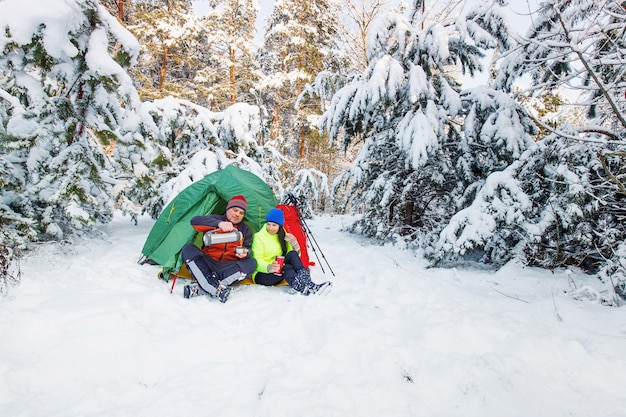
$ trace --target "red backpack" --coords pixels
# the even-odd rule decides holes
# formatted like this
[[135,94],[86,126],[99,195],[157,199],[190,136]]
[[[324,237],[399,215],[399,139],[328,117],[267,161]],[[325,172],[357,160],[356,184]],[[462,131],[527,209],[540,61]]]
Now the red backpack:
[[293,234],[296,238],[300,246],[300,257],[305,268],[312,266],[315,266],[315,262],[310,261],[308,253],[308,244],[306,234],[303,228],[298,212],[298,209],[292,205],[281,204],[276,207],[282,211],[283,211],[285,219],[284,227],[286,232]]

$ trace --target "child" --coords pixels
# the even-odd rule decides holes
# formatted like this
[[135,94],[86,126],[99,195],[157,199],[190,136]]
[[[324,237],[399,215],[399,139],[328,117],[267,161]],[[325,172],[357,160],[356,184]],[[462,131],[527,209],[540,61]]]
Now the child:
[[[295,236],[287,233],[284,228],[284,214],[281,209],[273,208],[266,217],[266,223],[254,236],[252,247],[253,256],[257,262],[257,266],[252,278],[256,284],[269,286],[278,284],[283,279],[295,290],[304,295],[314,294],[332,285],[329,281],[321,284],[315,284],[311,279],[309,269],[304,267],[299,255],[299,245]],[[283,256],[284,260],[281,271],[280,263],[275,260],[279,256]]]

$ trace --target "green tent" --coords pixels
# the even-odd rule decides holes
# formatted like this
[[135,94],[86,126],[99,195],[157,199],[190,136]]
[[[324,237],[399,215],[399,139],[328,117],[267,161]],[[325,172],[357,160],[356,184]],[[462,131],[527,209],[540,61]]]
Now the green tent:
[[250,172],[241,169],[233,165],[229,165],[224,168],[209,174],[201,180],[192,184],[179,193],[161,213],[149,234],[142,250],[142,264],[147,262],[162,265],[164,277],[177,272],[183,263],[179,252],[185,244],[192,241],[199,242],[198,235],[190,224],[191,217],[216,213],[220,214],[224,213],[227,202],[235,195],[242,195],[247,199],[248,207],[244,220],[255,232],[259,230],[269,210],[277,205],[277,201],[272,190],[262,179]]

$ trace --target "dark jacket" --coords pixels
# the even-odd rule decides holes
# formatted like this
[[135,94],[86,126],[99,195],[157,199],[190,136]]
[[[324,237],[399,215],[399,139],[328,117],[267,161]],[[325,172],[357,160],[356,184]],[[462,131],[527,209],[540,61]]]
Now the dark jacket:
[[[235,261],[240,259],[235,256],[235,247],[240,246],[244,246],[250,250],[252,245],[253,235],[252,229],[246,223],[242,222],[238,224],[234,224],[235,229],[242,233],[243,237],[242,241],[231,242],[211,245],[202,247],[202,251],[208,255],[213,259],[217,261]],[[195,216],[190,221],[193,228],[200,233],[205,233],[208,231],[217,229],[220,222],[225,221],[229,221],[225,214],[221,215],[214,214],[206,216]]]

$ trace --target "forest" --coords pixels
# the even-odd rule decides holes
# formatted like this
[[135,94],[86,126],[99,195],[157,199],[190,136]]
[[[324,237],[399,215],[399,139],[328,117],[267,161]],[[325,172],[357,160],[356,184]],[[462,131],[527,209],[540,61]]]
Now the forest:
[[208,174],[208,166],[235,164],[262,177],[279,197],[289,192],[303,202],[307,213],[351,213],[359,216],[349,230],[382,242],[397,242],[420,252],[433,266],[499,268],[514,259],[526,265],[549,269],[576,267],[612,285],[614,306],[626,299],[625,195],[626,191],[626,2],[606,0],[521,1],[526,29],[512,28],[511,6],[504,0],[414,0],[406,3],[387,0],[197,0],[1,0],[0,19],[0,291],[19,279],[19,258],[33,246],[47,242],[67,243],[97,233],[96,226],[110,221],[118,209],[132,218],[146,214],[156,218],[172,196],[194,181]]

